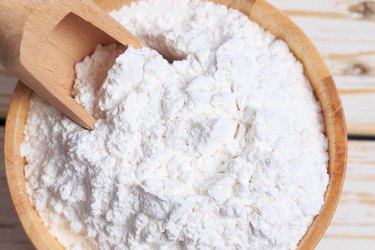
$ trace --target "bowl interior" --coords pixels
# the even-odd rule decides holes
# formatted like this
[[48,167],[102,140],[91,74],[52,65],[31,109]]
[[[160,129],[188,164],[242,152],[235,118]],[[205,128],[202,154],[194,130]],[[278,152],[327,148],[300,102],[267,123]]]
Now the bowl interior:
[[[343,109],[339,96],[330,73],[320,55],[307,37],[290,19],[265,1],[261,0],[214,0],[214,2],[223,4],[239,10],[279,38],[284,40],[298,59],[303,63],[305,72],[313,87],[314,92],[322,107],[326,133],[329,143],[329,162],[328,171],[330,179],[327,191],[325,195],[325,202],[319,214],[315,218],[309,229],[299,244],[299,249],[311,249],[315,247],[323,235],[330,222],[336,208],[340,196],[345,174],[347,147],[347,137]],[[7,178],[12,198],[18,215],[29,238],[38,249],[63,249],[57,241],[47,230],[31,204],[25,191],[24,160],[20,154],[19,148],[23,141],[23,133],[27,115],[31,90],[19,82],[15,91],[9,108],[5,133],[5,157]],[[131,2],[131,0],[95,0],[97,4],[107,11],[113,10]]]

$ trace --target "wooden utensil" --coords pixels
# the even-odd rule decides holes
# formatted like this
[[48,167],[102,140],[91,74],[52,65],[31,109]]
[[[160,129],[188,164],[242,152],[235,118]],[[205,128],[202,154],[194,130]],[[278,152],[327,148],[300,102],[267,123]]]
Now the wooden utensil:
[[[224,4],[240,11],[282,40],[288,43],[290,49],[303,64],[305,73],[309,79],[322,109],[325,126],[325,132],[328,139],[329,162],[328,171],[330,178],[323,206],[298,246],[299,250],[307,250],[314,249],[326,230],[334,213],[339,200],[345,175],[347,148],[347,135],[343,109],[336,87],[329,71],[320,55],[307,37],[288,17],[263,0],[214,0],[214,2]],[[19,148],[23,141],[23,133],[27,115],[31,91],[21,83],[16,89],[9,108],[5,136],[5,154],[7,179],[14,204],[18,215],[26,232],[37,249],[61,249],[61,246],[53,236],[49,234],[31,203],[25,191],[25,182],[24,171],[25,163],[19,152]],[[110,11],[130,2],[129,0],[95,0],[105,11]]]
[[141,42],[91,1],[87,0],[0,0],[0,61],[5,68],[16,76],[30,88],[74,121],[83,127],[90,129],[94,128],[95,119],[89,114],[77,103],[72,98],[71,91],[75,77],[75,64],[94,51],[95,47],[99,44],[107,44],[118,43],[126,46],[131,45],[136,48],[141,47]]

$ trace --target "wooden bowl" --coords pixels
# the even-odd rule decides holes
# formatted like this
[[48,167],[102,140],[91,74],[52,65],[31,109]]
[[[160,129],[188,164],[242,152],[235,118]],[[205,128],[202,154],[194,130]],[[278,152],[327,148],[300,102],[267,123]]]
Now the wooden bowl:
[[[320,240],[329,224],[338,203],[342,188],[346,166],[347,144],[347,136],[343,110],[341,102],[333,80],[329,71],[318,52],[306,36],[290,19],[268,3],[262,0],[215,0],[214,2],[221,3],[239,10],[281,39],[287,42],[291,50],[304,65],[305,73],[311,81],[315,94],[321,105],[323,112],[326,133],[329,143],[329,162],[328,171],[330,178],[328,189],[325,195],[325,202],[320,212],[299,244],[299,249],[313,249]],[[26,232],[37,249],[61,249],[62,247],[53,236],[49,234],[31,203],[25,190],[24,161],[20,154],[20,146],[23,141],[23,133],[27,115],[31,90],[19,83],[15,91],[9,108],[5,133],[5,151],[6,173],[11,194],[16,210]],[[110,11],[130,2],[129,0],[95,0],[105,11]]]

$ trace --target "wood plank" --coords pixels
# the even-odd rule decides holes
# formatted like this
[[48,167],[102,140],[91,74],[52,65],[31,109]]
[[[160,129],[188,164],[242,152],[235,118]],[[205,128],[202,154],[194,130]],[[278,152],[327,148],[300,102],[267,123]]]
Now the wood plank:
[[349,159],[346,178],[342,196],[339,205],[332,221],[324,237],[317,248],[318,250],[331,249],[349,250],[354,249],[370,250],[375,249],[375,191],[374,187],[375,183],[375,141],[349,141]]
[[268,1],[289,14],[307,15],[320,16],[327,16],[337,18],[346,18],[348,17],[362,19],[373,20],[375,13],[375,6],[374,1],[352,0],[316,0],[312,1],[288,0],[266,0]]
[[[375,29],[374,14],[363,5],[367,1],[351,0],[316,0],[312,1],[282,0],[268,0],[286,12],[311,38],[324,57],[334,76],[338,87],[342,96],[350,133],[355,134],[375,134]],[[332,222],[325,236],[318,246],[318,250],[339,249],[347,250],[356,249],[375,249],[375,193],[374,189],[375,181],[375,142],[365,142],[351,141],[349,145],[349,162],[346,182],[342,199]],[[3,129],[0,128],[0,240],[0,249],[33,249],[27,238],[24,234],[16,216],[9,196],[4,173],[2,149],[3,137]],[[5,116],[8,101],[13,90],[16,79],[4,73],[0,70],[0,118]]]
[[325,59],[333,75],[339,90],[341,94],[348,125],[348,131],[352,134],[360,134],[375,135],[375,17],[375,8],[374,3],[367,4],[368,1],[352,0],[321,0],[307,1],[285,0],[268,0],[273,4],[290,16],[293,21],[303,29],[305,33],[309,36]]
[[[375,191],[374,187],[375,183],[375,141],[349,141],[349,161],[346,182],[341,200],[332,222],[324,237],[316,249],[320,250],[339,249],[344,250],[361,249],[365,250],[375,249]],[[28,241],[16,216],[10,199],[4,171],[3,148],[3,133],[4,129],[0,127],[0,212],[0,249],[31,249],[31,245]]]
[[341,238],[334,239],[330,238],[324,238],[319,244],[315,250],[335,250],[333,249],[342,250],[373,250],[375,246],[374,244],[374,240],[361,239]]
[[[290,16],[305,32],[312,40],[324,57],[334,76],[336,82],[341,94],[348,123],[348,129],[351,134],[362,134],[375,135],[375,13],[375,6],[359,0],[321,0],[307,1],[285,0],[270,0],[271,3],[278,7]],[[8,75],[3,76],[2,70],[0,68],[0,117],[5,117],[8,102],[16,80]]]

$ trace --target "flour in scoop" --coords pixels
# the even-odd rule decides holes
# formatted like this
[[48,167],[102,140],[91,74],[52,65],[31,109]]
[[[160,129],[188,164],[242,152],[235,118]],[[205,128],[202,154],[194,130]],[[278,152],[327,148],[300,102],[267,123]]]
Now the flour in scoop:
[[98,46],[95,52],[76,66],[77,77],[74,90],[76,100],[98,119],[93,131],[82,129],[36,96],[32,96],[25,134],[25,141],[21,149],[28,162],[25,170],[28,195],[49,231],[66,249],[295,249],[324,202],[324,196],[329,178],[327,173],[328,155],[321,110],[301,65],[289,50],[287,45],[237,11],[202,0],[146,0],[139,1],[112,13],[113,17],[144,41],[149,47],[137,50],[130,47],[125,51],[116,45]]

